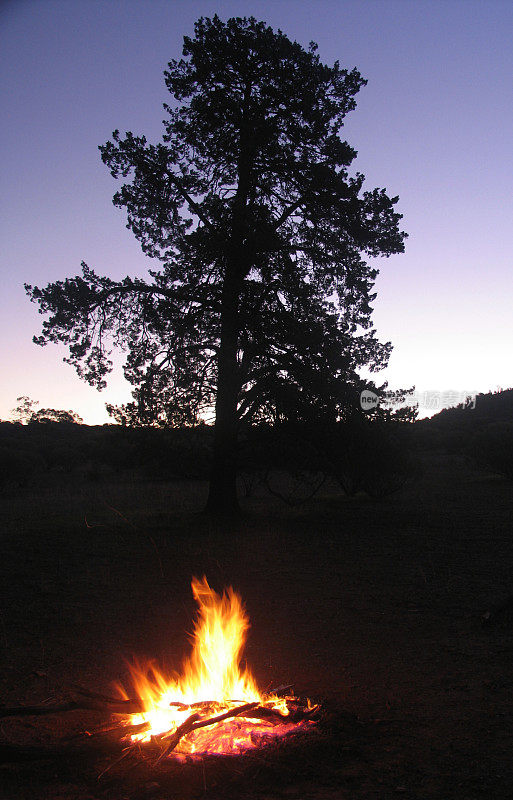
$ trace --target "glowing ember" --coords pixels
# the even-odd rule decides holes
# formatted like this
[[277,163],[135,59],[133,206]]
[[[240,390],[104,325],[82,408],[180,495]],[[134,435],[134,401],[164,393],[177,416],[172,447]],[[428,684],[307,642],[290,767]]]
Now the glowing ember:
[[296,698],[261,693],[249,670],[240,666],[241,655],[249,626],[249,620],[240,598],[231,587],[221,596],[211,589],[205,577],[192,580],[192,591],[200,609],[194,627],[192,652],[183,665],[182,674],[167,679],[152,665],[131,667],[131,676],[143,712],[130,715],[127,724],[141,726],[138,731],[129,735],[133,742],[152,742],[160,746],[162,757],[172,753],[177,756],[238,753],[258,745],[270,738],[278,737],[312,724],[311,717],[316,708],[308,702],[304,709]]

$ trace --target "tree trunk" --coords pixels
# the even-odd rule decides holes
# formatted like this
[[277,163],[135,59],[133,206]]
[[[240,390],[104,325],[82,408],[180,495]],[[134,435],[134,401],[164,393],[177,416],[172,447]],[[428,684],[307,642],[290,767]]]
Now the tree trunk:
[[206,512],[216,514],[230,514],[240,511],[237,494],[237,443],[238,421],[237,409],[239,389],[239,369],[237,361],[238,339],[238,307],[240,288],[240,281],[232,270],[227,270],[223,289],[221,331],[218,359],[218,373],[214,435],[213,456]]
[[238,185],[233,205],[231,237],[222,292],[221,330],[218,363],[215,429],[212,467],[206,512],[216,514],[232,514],[240,511],[237,494],[237,465],[238,401],[240,386],[240,372],[237,360],[240,328],[239,305],[244,279],[249,267],[244,245],[246,222],[246,207],[250,183],[251,161],[251,152],[249,148],[250,132],[248,114],[251,92],[251,80],[247,79],[245,88],[240,135],[240,146],[238,162]]

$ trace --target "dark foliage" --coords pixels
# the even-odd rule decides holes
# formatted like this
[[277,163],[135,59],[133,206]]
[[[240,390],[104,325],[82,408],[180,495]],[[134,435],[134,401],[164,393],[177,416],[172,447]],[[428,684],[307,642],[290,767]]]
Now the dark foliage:
[[99,480],[117,474],[135,473],[141,477],[166,480],[177,478],[207,479],[211,459],[212,429],[205,426],[194,428],[158,430],[152,429],[133,429],[110,425],[102,426],[73,425],[58,423],[20,425],[3,421],[0,425],[0,486],[19,485],[36,482],[40,484],[58,478],[60,482],[83,480]]
[[405,423],[371,419],[355,413],[351,418],[328,426],[321,424],[284,424],[277,428],[260,427],[249,432],[242,445],[239,467],[243,475],[256,474],[272,493],[279,494],[273,487],[273,474],[277,471],[289,477],[288,501],[296,498],[298,502],[316,493],[326,479],[337,482],[346,495],[354,495],[362,491],[373,497],[382,497],[398,490],[417,476],[418,470],[411,443],[411,426]]
[[[249,428],[240,440],[237,465],[242,490],[249,496],[257,485],[290,504],[299,504],[315,494],[327,481],[336,482],[345,494],[352,495],[362,491],[376,498],[397,490],[417,473],[411,450],[410,425],[357,418],[330,427],[287,423],[273,428],[263,425]],[[4,422],[0,424],[0,487],[42,484],[48,481],[97,481],[130,474],[153,480],[207,479],[212,461],[213,428],[203,425],[178,429],[134,428],[111,425],[91,426],[56,423],[22,425]]]

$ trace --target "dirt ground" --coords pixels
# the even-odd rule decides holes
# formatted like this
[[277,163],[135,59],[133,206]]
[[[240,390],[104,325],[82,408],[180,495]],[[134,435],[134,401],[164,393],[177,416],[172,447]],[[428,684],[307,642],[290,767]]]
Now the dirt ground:
[[[2,604],[0,622],[0,704],[41,703],[72,681],[99,691],[111,691],[112,682],[127,679],[127,661],[136,654],[176,668],[187,649],[194,609],[190,588],[191,576],[205,574],[215,589],[232,584],[244,597],[252,624],[245,656],[261,686],[293,683],[297,693],[321,702],[326,715],[314,734],[247,756],[153,769],[143,762],[114,764],[111,754],[58,754],[62,739],[103,721],[100,714],[78,711],[56,717],[3,719],[0,729],[0,794],[2,798],[101,800],[185,798],[245,798],[315,800],[386,798],[489,799],[513,798],[513,603],[502,605],[513,596],[513,485],[448,456],[426,456],[423,476],[416,484],[382,501],[325,494],[294,510],[259,494],[245,500],[243,521],[219,526],[198,515],[207,488],[202,484],[126,481],[72,486],[64,479],[36,489],[9,489],[0,498]],[[13,755],[19,746],[53,746],[55,754],[22,762]],[[490,610],[488,625],[481,619]]]

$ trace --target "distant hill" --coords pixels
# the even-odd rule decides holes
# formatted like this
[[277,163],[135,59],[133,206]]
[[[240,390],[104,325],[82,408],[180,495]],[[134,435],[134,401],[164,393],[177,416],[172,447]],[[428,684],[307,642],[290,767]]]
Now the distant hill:
[[430,418],[419,420],[414,424],[413,439],[421,450],[444,452],[469,457],[479,466],[513,478],[513,387],[509,389],[477,395],[474,408],[462,404],[444,410]]
[[465,407],[463,403],[453,408],[444,409],[429,420],[434,424],[447,423],[453,424],[456,420],[479,422],[487,421],[492,422],[504,421],[513,422],[513,388],[477,395],[476,399],[475,408]]

